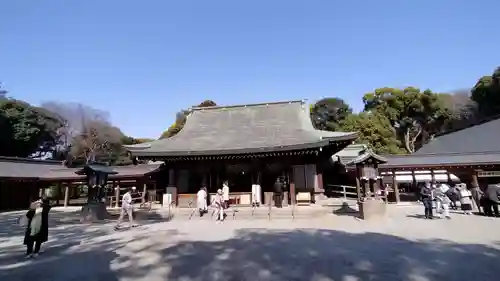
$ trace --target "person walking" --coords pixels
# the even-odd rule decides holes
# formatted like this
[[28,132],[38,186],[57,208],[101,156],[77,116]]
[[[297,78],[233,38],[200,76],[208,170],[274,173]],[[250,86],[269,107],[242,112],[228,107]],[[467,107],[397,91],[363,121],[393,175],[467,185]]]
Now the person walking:
[[212,204],[216,209],[217,213],[217,222],[219,222],[219,223],[223,221],[225,217],[224,210],[224,202],[223,193],[222,189],[218,189],[217,192],[217,193],[214,197]]
[[423,202],[425,210],[425,218],[430,219],[434,218],[433,217],[433,212],[432,199],[433,201],[432,194],[432,189],[430,183],[426,182],[421,188],[420,193],[422,202]]
[[50,202],[47,198],[43,198],[43,199],[36,201],[31,204],[29,209],[25,216],[28,220],[24,238],[23,244],[27,246],[26,257],[29,258],[36,257],[40,252],[41,246],[43,243],[48,241],[48,214],[51,208]]
[[479,186],[473,186],[470,191],[474,202],[479,213],[483,213],[481,209],[482,203],[481,205],[482,199],[482,198],[484,195]]
[[450,212],[449,213],[450,206],[450,202],[451,202],[450,198],[446,195],[446,191],[448,191],[449,187],[443,184],[441,184],[441,185],[433,189],[433,196],[435,199],[437,204],[436,205],[436,211],[440,218],[444,213],[445,218],[450,219],[451,219]]
[[498,206],[500,203],[500,185],[494,184],[490,185],[489,184],[485,192],[486,196],[486,200],[485,201],[486,204],[485,209],[485,214],[488,216],[494,216],[498,217],[500,216],[499,212],[499,208]]
[[227,179],[226,181],[223,182],[222,193],[224,204],[223,208],[228,208],[229,206],[229,202],[230,198],[229,195],[230,191]]
[[115,230],[119,230],[120,229],[120,225],[123,221],[126,214],[127,215],[129,220],[130,225],[130,229],[131,228],[136,226],[133,219],[133,204],[132,195],[133,188],[128,188],[126,193],[123,196],[121,202],[121,208],[120,215],[118,219],[117,223],[114,228]]
[[466,185],[464,184],[458,184],[457,187],[459,189],[460,201],[460,207],[463,212],[467,215],[471,215],[472,213],[472,195],[471,191],[468,190]]

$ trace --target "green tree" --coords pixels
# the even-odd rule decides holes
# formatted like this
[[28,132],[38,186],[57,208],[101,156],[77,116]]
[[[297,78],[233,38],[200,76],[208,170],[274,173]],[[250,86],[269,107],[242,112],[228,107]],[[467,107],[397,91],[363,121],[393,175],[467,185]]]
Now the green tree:
[[435,135],[442,132],[451,115],[450,111],[445,105],[441,96],[429,90],[421,91],[417,88],[412,87],[408,87],[404,89],[390,88],[389,87],[376,89],[373,93],[364,94],[363,101],[365,105],[365,111],[381,114],[387,118],[394,129],[398,138],[408,153],[413,153]]
[[377,113],[365,112],[360,112],[362,113],[348,115],[339,125],[340,130],[348,132],[358,132],[359,136],[356,142],[366,144],[373,149],[376,153],[383,154],[403,154],[407,151],[401,148],[401,143],[397,138],[395,129],[391,125],[389,119],[382,115]]
[[[181,131],[184,126],[186,122],[187,116],[190,112],[189,110],[182,110],[176,114],[176,119],[174,123],[165,131],[162,133],[159,139],[163,139],[171,137],[175,135]],[[205,100],[195,107],[204,107],[217,106],[217,105],[214,101],[210,100]]]
[[339,129],[339,123],[352,113],[352,108],[343,100],[339,98],[334,97],[332,98],[325,98],[320,100],[313,105],[311,107],[310,113],[312,122],[314,127],[319,130],[336,131]]
[[18,100],[3,97],[0,101],[0,128],[1,132],[0,141],[0,155],[7,156],[26,157],[30,156],[35,157],[42,157],[50,153],[54,152],[59,142],[59,130],[62,126],[63,122],[61,118],[55,114],[42,108],[32,106],[25,102]]
[[480,117],[485,118],[491,117],[495,116],[500,115],[500,67],[498,67],[491,76],[485,76],[481,77],[473,88],[471,97],[477,104],[478,113]]

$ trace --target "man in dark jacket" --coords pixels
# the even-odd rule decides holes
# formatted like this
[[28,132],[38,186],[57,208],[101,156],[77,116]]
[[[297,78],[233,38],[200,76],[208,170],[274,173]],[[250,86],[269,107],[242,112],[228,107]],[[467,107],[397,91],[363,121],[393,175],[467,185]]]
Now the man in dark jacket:
[[500,217],[498,205],[500,204],[500,186],[495,184],[496,185],[488,185],[488,186],[485,192],[486,200],[484,208],[485,209],[484,211],[487,216],[493,216]]
[[434,218],[433,217],[432,195],[432,189],[430,183],[426,182],[421,188],[420,193],[425,210],[425,218],[430,219]]
[[283,184],[279,178],[277,178],[275,183],[274,186],[274,198],[275,206],[279,208],[282,208],[283,194],[283,188],[284,188]]

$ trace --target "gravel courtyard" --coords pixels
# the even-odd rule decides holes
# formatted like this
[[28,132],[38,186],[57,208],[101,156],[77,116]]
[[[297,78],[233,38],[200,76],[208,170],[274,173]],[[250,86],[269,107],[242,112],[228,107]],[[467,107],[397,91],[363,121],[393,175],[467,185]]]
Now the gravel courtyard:
[[425,220],[415,216],[423,211],[419,206],[391,206],[387,219],[375,222],[359,221],[351,216],[327,215],[312,219],[291,220],[287,219],[265,220],[229,220],[222,224],[196,218],[192,220],[180,219],[168,222],[156,221],[143,222],[143,226],[130,230],[116,232],[112,230],[112,223],[88,225],[79,224],[75,219],[75,214],[67,211],[53,210],[49,242],[43,245],[44,253],[34,260],[24,260],[22,241],[23,230],[14,223],[20,212],[0,214],[0,281],[69,281],[74,280],[85,281],[172,280],[187,281],[217,280],[288,281],[297,280],[326,281],[375,280],[386,281],[423,280],[455,281],[468,280],[495,281],[500,280],[500,219],[454,214],[452,220]]

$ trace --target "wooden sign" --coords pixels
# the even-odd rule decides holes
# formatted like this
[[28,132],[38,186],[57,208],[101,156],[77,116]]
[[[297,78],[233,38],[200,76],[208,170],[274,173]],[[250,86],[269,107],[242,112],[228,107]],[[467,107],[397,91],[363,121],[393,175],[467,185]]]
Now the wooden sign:
[[486,178],[487,177],[500,177],[500,171],[480,171],[482,172],[478,172],[478,177]]

